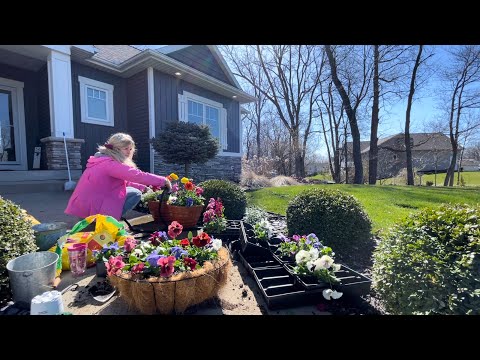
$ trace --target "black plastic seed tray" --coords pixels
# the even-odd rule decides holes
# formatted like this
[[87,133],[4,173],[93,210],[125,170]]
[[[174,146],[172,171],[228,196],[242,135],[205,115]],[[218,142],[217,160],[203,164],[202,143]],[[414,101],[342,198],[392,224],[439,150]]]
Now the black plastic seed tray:
[[[344,296],[349,296],[358,297],[367,295],[370,291],[372,281],[367,277],[353,270],[342,264],[340,270],[335,271],[335,276],[340,281],[332,284],[332,288],[336,290],[344,293]],[[283,265],[288,272],[297,279],[297,283],[307,290],[330,288],[330,284],[323,282],[318,282],[314,277],[304,276],[300,276],[294,273],[293,268],[296,265],[293,263],[284,263]]]
[[240,260],[244,266],[249,272],[249,273],[253,275],[253,269],[263,269],[282,268],[282,265],[275,260],[271,254],[263,255],[243,255],[239,253]]
[[286,307],[292,307],[316,303],[322,299],[322,290],[316,290],[308,291],[298,284],[295,278],[282,267],[276,268],[267,268],[253,269],[253,275],[266,302],[268,307],[271,309]]
[[336,277],[340,280],[340,284],[334,284],[333,287],[336,290],[344,293],[344,296],[354,297],[358,297],[366,295],[370,293],[372,281],[371,279],[357,272],[342,264],[341,269],[335,273]]
[[221,233],[217,233],[213,232],[209,233],[209,235],[222,240],[223,241],[227,243],[233,241],[237,240],[240,238],[241,230],[240,220],[227,220],[227,226],[226,230]]
[[267,247],[263,247],[256,238],[253,232],[253,227],[249,224],[242,221],[240,222],[241,228],[241,232],[240,236],[241,244],[241,252],[245,255],[267,255],[271,253]]

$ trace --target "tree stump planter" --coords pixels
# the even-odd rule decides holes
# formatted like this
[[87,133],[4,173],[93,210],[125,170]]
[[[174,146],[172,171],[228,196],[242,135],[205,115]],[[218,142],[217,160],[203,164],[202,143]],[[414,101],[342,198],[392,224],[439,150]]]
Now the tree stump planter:
[[163,314],[182,313],[189,307],[200,303],[217,295],[220,288],[226,284],[231,263],[228,251],[222,247],[218,252],[218,259],[212,262],[209,261],[205,262],[202,268],[189,272],[183,272],[168,278],[152,278],[141,280],[134,280],[130,274],[125,274],[109,276],[110,282],[119,289],[120,295],[129,305],[143,314],[153,314],[158,313]]

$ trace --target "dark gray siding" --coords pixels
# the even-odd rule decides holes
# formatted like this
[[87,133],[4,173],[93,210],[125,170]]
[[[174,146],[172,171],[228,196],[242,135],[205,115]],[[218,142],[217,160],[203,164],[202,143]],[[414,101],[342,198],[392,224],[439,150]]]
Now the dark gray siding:
[[217,94],[193,84],[189,83],[170,75],[156,71],[155,70],[154,75],[155,101],[155,110],[156,134],[160,133],[164,128],[166,123],[172,121],[178,121],[178,94],[182,94],[185,91],[204,97],[223,104],[223,108],[227,109],[228,143],[228,152],[234,152],[238,153],[240,150],[239,102],[218,94]]
[[148,104],[148,96],[147,69],[135,75],[127,80],[127,104],[128,126],[128,132],[135,140],[137,149],[137,153],[134,159],[138,167],[144,171],[150,171],[149,155],[149,127]]
[[194,45],[168,54],[168,56],[211,76],[221,81],[236,87],[236,85],[231,81],[227,77],[207,46],[203,45]]
[[37,99],[38,95],[37,86],[37,82],[38,74],[32,71],[25,70],[2,64],[0,64],[0,77],[23,82],[24,84],[24,104],[25,120],[26,142],[26,146],[28,169],[32,169],[34,146],[40,146],[40,141],[38,121],[38,114]]
[[48,69],[46,64],[38,73],[38,111],[39,133],[40,138],[51,136],[50,114],[49,103],[48,75]]
[[[109,136],[117,132],[128,132],[127,123],[127,92],[126,79],[92,68],[83,65],[72,61],[71,67],[72,75],[73,110],[75,139],[84,139],[85,143],[82,149],[81,155],[82,159],[82,167],[84,168],[89,157],[95,153],[99,144],[103,144]],[[80,85],[77,76],[81,76],[110,84],[114,86],[114,127],[91,124],[81,122],[80,95]]]

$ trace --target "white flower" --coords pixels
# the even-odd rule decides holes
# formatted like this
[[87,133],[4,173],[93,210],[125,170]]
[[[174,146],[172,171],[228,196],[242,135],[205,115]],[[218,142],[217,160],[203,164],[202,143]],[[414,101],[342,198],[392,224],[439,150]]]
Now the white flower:
[[324,289],[322,292],[323,297],[327,300],[335,299],[339,299],[343,294],[342,292],[337,292],[336,290],[328,289]]
[[172,204],[176,203],[177,199],[177,197],[173,195],[170,195],[168,200],[167,203],[168,204]]
[[212,242],[212,246],[215,251],[218,251],[222,246],[222,240],[220,239],[213,239]]
[[310,260],[310,256],[309,252],[305,251],[306,250],[301,250],[295,255],[295,259],[297,264],[302,264],[300,263],[306,262]]
[[336,263],[331,266],[333,266],[333,270],[335,271],[339,271],[341,268],[341,264],[336,264]]
[[309,251],[310,257],[312,261],[317,259],[319,255],[319,250],[317,248],[313,248],[313,246]]
[[323,269],[328,269],[333,263],[333,259],[327,255],[323,255],[323,256],[315,261],[315,270],[317,271]]
[[143,253],[140,249],[134,249],[133,254],[134,255],[138,257],[140,257],[144,254]]

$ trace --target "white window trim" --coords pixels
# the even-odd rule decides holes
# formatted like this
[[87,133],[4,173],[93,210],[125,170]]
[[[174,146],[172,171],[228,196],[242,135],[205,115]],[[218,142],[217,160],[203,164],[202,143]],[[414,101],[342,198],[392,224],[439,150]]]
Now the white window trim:
[[[80,96],[81,118],[81,122],[86,123],[113,127],[114,125],[113,97],[114,87],[113,85],[95,80],[79,76],[78,80],[80,84]],[[99,90],[106,92],[107,112],[107,121],[103,121],[96,118],[88,117],[87,104],[87,97],[86,93],[87,89],[87,85],[89,87],[97,88]]]
[[[181,121],[188,121],[188,100],[190,100],[212,107],[219,109],[219,124],[220,138],[222,138],[222,122],[221,117],[222,109],[226,110],[223,106],[223,104],[201,96],[185,91],[183,91],[183,95],[178,95],[184,97],[185,105],[185,109],[179,109],[179,112],[184,111],[184,119],[180,118]],[[240,157],[242,156],[241,152],[229,152],[223,149],[223,144],[220,144],[220,150],[217,156],[225,156]],[[203,121],[205,126],[205,110],[204,112]],[[225,125],[227,127],[227,119]],[[228,137],[228,128],[227,131],[227,135]]]

